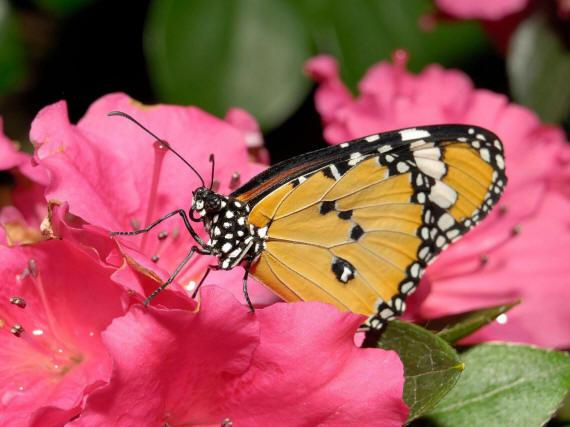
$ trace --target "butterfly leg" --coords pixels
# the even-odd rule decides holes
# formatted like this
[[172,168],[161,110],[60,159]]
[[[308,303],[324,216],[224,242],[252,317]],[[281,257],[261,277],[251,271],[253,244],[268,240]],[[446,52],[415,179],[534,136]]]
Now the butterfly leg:
[[244,268],[245,270],[243,278],[243,291],[244,297],[249,307],[251,312],[254,313],[255,309],[252,303],[248,294],[247,285],[247,281],[249,274],[249,272],[252,261],[251,259],[250,259],[246,261],[246,264]]
[[180,264],[179,264],[175,270],[165,282],[160,286],[153,291],[144,301],[145,306],[149,304],[151,300],[171,283],[196,252],[203,254],[209,254],[211,253],[207,250],[202,249],[196,246],[193,246],[190,251]]
[[192,298],[195,298],[200,288],[209,274],[212,270],[218,270],[222,268],[217,265],[209,265],[205,273],[196,287],[192,295]]
[[183,209],[178,209],[160,218],[152,223],[148,226],[142,229],[133,231],[126,231],[110,232],[111,236],[120,235],[136,235],[148,232],[149,231],[164,221],[178,214],[181,216],[188,231],[194,239],[196,241],[203,247],[206,247],[207,245],[201,238],[193,229],[186,213]]

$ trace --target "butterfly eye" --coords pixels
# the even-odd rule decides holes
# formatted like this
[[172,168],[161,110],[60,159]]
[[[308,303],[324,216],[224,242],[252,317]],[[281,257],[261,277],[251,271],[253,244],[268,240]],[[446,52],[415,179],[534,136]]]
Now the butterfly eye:
[[205,209],[209,212],[217,212],[220,210],[221,206],[221,202],[220,198],[212,194],[205,199]]

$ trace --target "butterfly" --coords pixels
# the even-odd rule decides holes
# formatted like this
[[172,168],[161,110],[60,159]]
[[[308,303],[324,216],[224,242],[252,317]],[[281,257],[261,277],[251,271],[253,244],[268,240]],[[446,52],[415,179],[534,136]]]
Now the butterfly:
[[[145,300],[145,304],[168,284],[195,253],[216,256],[217,264],[211,265],[198,285],[197,290],[212,269],[228,270],[240,265],[245,269],[243,284],[246,301],[253,310],[247,291],[248,274],[252,275],[286,301],[319,301],[336,305],[339,309],[368,315],[367,327],[380,331],[385,323],[404,312],[406,298],[414,292],[426,268],[442,250],[465,234],[486,216],[499,199],[507,182],[503,145],[496,135],[483,128],[467,125],[441,125],[417,127],[375,134],[301,155],[270,167],[228,195],[219,194],[206,184],[197,171],[171,147],[125,113],[112,112],[135,122],[185,162],[201,179],[202,185],[194,191],[192,205],[187,214],[180,208],[140,230],[112,233],[118,235],[132,235],[146,232],[167,218],[179,214],[196,243],[171,277]],[[191,222],[202,222],[210,240],[204,241],[192,227]],[[213,177],[214,161],[211,156]]]

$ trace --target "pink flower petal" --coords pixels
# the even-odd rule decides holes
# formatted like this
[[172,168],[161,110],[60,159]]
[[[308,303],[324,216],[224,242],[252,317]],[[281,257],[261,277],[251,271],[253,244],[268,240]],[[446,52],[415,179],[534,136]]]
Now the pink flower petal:
[[514,13],[522,11],[527,5],[529,0],[504,0],[500,1],[490,0],[480,0],[476,1],[470,0],[436,0],[436,5],[443,11],[458,18],[469,19],[497,20]]
[[0,170],[5,170],[14,168],[19,166],[29,160],[29,156],[19,151],[16,145],[8,138],[4,135],[3,130],[3,121],[0,115]]
[[269,152],[264,146],[264,139],[259,125],[253,116],[245,110],[238,108],[232,108],[227,111],[224,120],[242,131],[248,150],[251,160],[265,165],[269,164]]
[[[458,71],[446,70],[436,65],[429,66],[418,75],[410,74],[400,62],[393,65],[384,62],[372,67],[360,84],[362,94],[355,99],[337,97],[327,104],[318,101],[332,95],[331,82],[337,83],[339,77],[329,58],[328,72],[318,77],[317,104],[325,125],[325,137],[333,144],[372,133],[411,126],[452,123],[469,123],[487,128],[496,133],[504,142],[509,183],[499,205],[478,227],[443,253],[427,271],[417,295],[409,300],[409,316],[430,318],[522,299],[522,304],[507,314],[507,324],[492,324],[469,341],[496,339],[526,342],[544,346],[566,348],[570,346],[566,301],[570,296],[568,284],[570,264],[560,259],[570,252],[570,223],[566,214],[570,209],[570,150],[561,129],[541,124],[537,116],[526,108],[509,102],[505,96],[488,91],[475,89],[467,76]],[[482,257],[489,261],[482,265]]]
[[[109,112],[118,110],[130,114],[153,132],[167,141],[199,171],[209,186],[210,168],[209,155],[214,152],[216,163],[215,178],[221,183],[220,192],[228,194],[231,177],[236,171],[240,173],[242,183],[263,169],[260,165],[249,162],[243,131],[196,108],[167,105],[144,106],[122,94],[110,94],[96,101],[77,125],[69,123],[66,105],[62,102],[44,108],[32,123],[31,138],[36,146],[36,156],[39,164],[49,172],[50,178],[46,191],[47,200],[68,203],[70,213],[88,223],[106,230],[127,231],[141,227],[179,208],[188,209],[192,199],[192,191],[200,185],[200,181],[192,171],[175,156],[155,148],[151,137],[132,123],[120,117],[106,117]],[[123,252],[130,260],[139,264],[141,270],[152,271],[163,280],[173,271],[186,255],[194,243],[178,215],[144,235],[135,237],[117,237]],[[184,285],[199,281],[208,265],[216,260],[197,255],[180,274],[177,280]],[[160,232],[168,233],[165,239],[157,238]],[[248,126],[254,126],[250,116]],[[258,286],[252,281],[252,288]]]
[[[10,171],[14,176],[16,185],[10,195],[9,206],[0,208],[0,223],[9,224],[20,229],[29,228],[28,232],[32,234],[32,229],[39,233],[39,226],[42,220],[47,215],[46,205],[43,194],[47,176],[43,170],[34,166],[32,156],[18,150],[18,147],[3,134],[1,116],[0,119],[0,170]],[[17,243],[12,236],[12,243]]]
[[214,286],[202,289],[200,309],[197,313],[174,310],[163,311],[152,308],[133,307],[125,317],[115,320],[104,334],[104,339],[116,362],[111,383],[89,395],[83,415],[71,425],[86,426],[105,425],[146,426],[167,424],[174,425],[218,425],[228,417],[236,426],[297,425],[364,425],[381,421],[383,425],[403,425],[408,411],[401,398],[403,389],[403,369],[396,353],[375,349],[357,349],[352,342],[354,332],[362,320],[361,316],[339,312],[331,306],[317,303],[277,304],[251,313],[227,292]]
[[[52,426],[61,425],[80,412],[81,404],[86,393],[108,380],[111,372],[111,361],[99,335],[115,317],[123,314],[127,295],[109,279],[113,269],[103,268],[90,257],[73,245],[62,241],[48,241],[25,247],[6,248],[0,246],[0,259],[2,263],[0,297],[0,336],[0,425],[33,425]],[[23,298],[25,307],[9,303],[10,298],[16,296]],[[21,325],[23,331],[19,338],[9,331],[16,325]]]

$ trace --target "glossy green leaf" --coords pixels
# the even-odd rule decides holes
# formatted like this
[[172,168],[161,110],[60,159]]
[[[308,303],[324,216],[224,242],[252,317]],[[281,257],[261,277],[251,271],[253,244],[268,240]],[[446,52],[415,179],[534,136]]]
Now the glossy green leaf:
[[410,409],[409,420],[413,420],[433,408],[455,385],[463,369],[463,365],[456,351],[445,341],[419,326],[407,322],[393,321],[388,324],[377,346],[384,349],[393,350],[397,352],[404,366],[405,375],[404,400]]
[[[443,317],[432,319],[421,325],[425,328],[435,333],[440,337],[450,343],[454,343],[490,323],[498,317],[504,314],[520,302],[514,302],[514,303],[495,306],[483,309],[471,311]],[[506,319],[506,315],[499,320]]]
[[500,344],[482,344],[463,354],[465,369],[455,388],[446,396],[428,416],[429,421],[440,427],[449,426],[457,427],[466,426],[521,426],[530,427],[544,425],[552,416],[560,405],[570,387],[570,357],[564,353],[540,349],[528,346]]
[[24,79],[25,73],[24,50],[18,29],[17,24],[6,0],[0,0],[0,95],[16,90]]
[[570,53],[549,26],[547,20],[541,13],[537,13],[519,25],[510,42],[507,58],[507,68],[512,94],[515,100],[531,108],[538,113],[542,120],[549,122],[560,122],[570,110],[570,91],[568,85],[568,81],[570,74]]
[[152,80],[161,100],[180,104],[195,104],[217,115],[223,115],[229,107],[238,106],[246,109],[254,115],[266,129],[280,123],[292,113],[308,93],[309,83],[303,73],[303,63],[311,54],[311,42],[303,22],[294,7],[284,0],[157,0],[152,4],[146,30],[145,45]]
[[429,26],[430,15],[433,11],[433,2],[429,0],[361,0],[357,1],[335,0],[294,0],[310,24],[314,38],[320,51],[332,53],[340,60],[344,79],[353,89],[369,67],[379,61],[389,59],[394,50],[402,47],[410,53],[409,68],[416,71],[431,63],[439,63],[445,65],[458,65],[489,46],[485,35],[476,22],[457,21],[451,22],[439,21],[430,29],[421,29],[422,23]]

